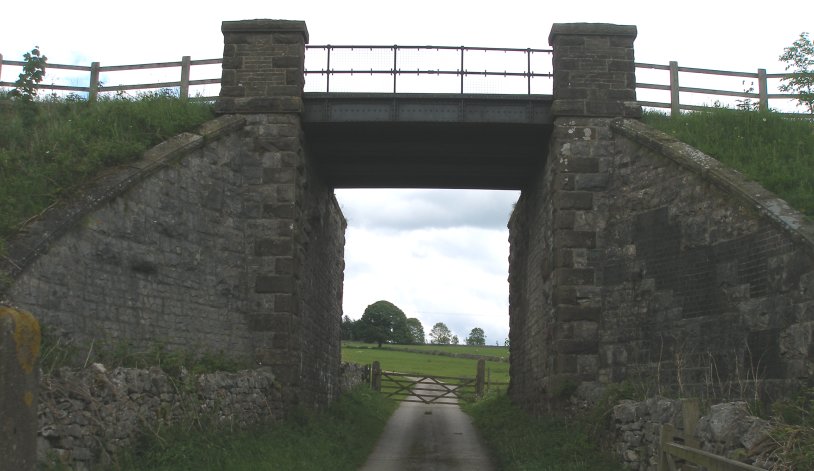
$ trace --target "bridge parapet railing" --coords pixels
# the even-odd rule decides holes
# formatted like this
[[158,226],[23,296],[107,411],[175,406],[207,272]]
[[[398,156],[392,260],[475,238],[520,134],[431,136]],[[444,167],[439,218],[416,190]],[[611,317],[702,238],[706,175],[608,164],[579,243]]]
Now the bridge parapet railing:
[[552,90],[551,50],[453,46],[406,46],[398,45],[386,46],[364,45],[307,45],[306,64],[306,91],[335,92],[428,93],[550,94]]
[[[452,46],[363,46],[323,45],[306,47],[305,91],[312,92],[551,94],[553,81],[549,49],[519,49]],[[780,81],[793,75],[782,73],[767,73],[764,68],[751,73],[679,66],[676,61],[666,64],[636,63],[638,101],[644,107],[669,109],[673,115],[685,110],[700,110],[718,105],[751,109],[775,109],[799,116],[795,94],[777,92]],[[194,60],[184,55],[179,61],[130,65],[101,66],[100,62],[92,62],[89,66],[49,63],[44,83],[39,84],[38,89],[79,94],[93,101],[99,94],[122,93],[144,90],[169,89],[183,98],[192,97],[204,100],[215,100],[219,91],[222,58]],[[13,87],[16,76],[22,69],[24,61],[4,60],[0,53],[0,87]]]

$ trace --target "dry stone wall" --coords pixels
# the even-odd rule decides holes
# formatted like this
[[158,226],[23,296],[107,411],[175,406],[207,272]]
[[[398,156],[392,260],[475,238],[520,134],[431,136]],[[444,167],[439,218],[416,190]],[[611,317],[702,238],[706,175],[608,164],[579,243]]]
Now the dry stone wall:
[[[772,469],[774,463],[767,452],[773,444],[771,423],[750,414],[746,402],[715,403],[697,423],[685,424],[683,417],[684,403],[680,400],[654,397],[643,401],[626,400],[616,405],[611,413],[613,450],[622,461],[626,469],[641,471],[658,471],[658,455],[662,424],[672,424],[683,436],[687,436],[696,441],[693,445],[705,451],[765,469]],[[693,430],[685,430],[687,424]]]
[[[284,399],[283,385],[278,382],[270,366],[236,372],[191,374],[182,368],[179,373],[169,374],[156,367],[147,369],[121,368],[108,369],[99,363],[83,369],[61,368],[42,377],[40,384],[40,399],[38,411],[37,446],[38,460],[42,463],[60,462],[78,470],[89,469],[101,464],[106,467],[114,465],[118,453],[132,448],[142,436],[167,426],[193,423],[230,430],[261,424],[272,424],[284,418],[287,408]],[[339,383],[343,393],[368,382],[369,367],[346,363],[342,365]]]

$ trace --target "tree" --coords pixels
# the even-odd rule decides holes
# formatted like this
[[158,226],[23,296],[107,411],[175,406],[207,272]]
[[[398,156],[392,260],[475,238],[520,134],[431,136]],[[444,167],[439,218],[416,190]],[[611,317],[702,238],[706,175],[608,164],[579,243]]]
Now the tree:
[[411,341],[410,343],[417,344],[425,344],[425,335],[424,331],[423,326],[420,321],[416,318],[408,318],[407,323],[408,329],[410,333]]
[[35,46],[31,51],[24,54],[24,62],[23,69],[15,83],[15,88],[10,92],[10,96],[21,99],[25,102],[33,101],[37,93],[37,85],[44,79],[46,66],[47,57],[41,54],[38,46]]
[[483,329],[478,327],[474,327],[471,331],[469,335],[466,340],[466,345],[479,346],[485,346],[486,342],[485,335]]
[[350,319],[347,315],[344,315],[341,324],[341,340],[355,340],[354,333],[354,321]]
[[807,108],[808,112],[814,114],[814,45],[808,36],[808,32],[803,32],[797,40],[791,46],[784,48],[784,52],[779,59],[787,64],[785,69],[792,72],[791,76],[780,80],[784,83],[779,86],[779,90],[786,92],[792,91],[798,95],[798,105]]
[[459,338],[456,336],[458,335],[453,335],[451,340],[451,344],[454,345],[458,345],[459,343]]
[[446,345],[450,344],[452,335],[448,327],[442,322],[439,322],[434,325],[429,334],[430,338],[430,343],[435,344],[441,344]]
[[388,301],[381,300],[369,305],[365,310],[359,322],[359,326],[358,333],[361,339],[366,342],[376,342],[380,348],[383,343],[410,343],[411,337],[407,322],[407,318],[403,311]]

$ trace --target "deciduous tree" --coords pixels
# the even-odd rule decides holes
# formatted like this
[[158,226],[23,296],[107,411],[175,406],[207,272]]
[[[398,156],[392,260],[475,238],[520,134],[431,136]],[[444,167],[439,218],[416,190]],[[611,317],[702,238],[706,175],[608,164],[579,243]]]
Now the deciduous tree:
[[381,300],[369,305],[365,310],[359,322],[358,333],[361,339],[367,342],[376,342],[380,348],[383,343],[410,343],[411,337],[410,331],[408,327],[406,316],[403,311],[388,301]]
[[786,63],[786,70],[792,73],[790,77],[781,79],[783,83],[778,87],[782,91],[790,91],[797,94],[799,105],[805,107],[809,113],[814,113],[814,45],[808,36],[808,32],[802,32],[800,36],[791,46],[784,48],[784,52],[779,59]]
[[479,346],[483,346],[486,344],[486,340],[485,335],[483,329],[478,327],[474,327],[471,331],[469,335],[466,340],[466,345]]
[[410,333],[411,341],[410,343],[417,344],[425,344],[425,335],[424,331],[423,326],[420,321],[416,318],[407,318],[407,325]]
[[439,322],[434,325],[429,334],[430,338],[430,342],[433,344],[441,344],[446,345],[450,344],[451,340],[452,334],[448,327],[442,322]]

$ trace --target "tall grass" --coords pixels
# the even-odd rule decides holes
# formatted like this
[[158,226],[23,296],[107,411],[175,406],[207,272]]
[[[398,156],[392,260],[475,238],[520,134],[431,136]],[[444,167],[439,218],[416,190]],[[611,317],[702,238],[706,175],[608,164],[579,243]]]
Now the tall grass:
[[552,416],[534,417],[527,414],[512,403],[507,396],[502,394],[493,396],[479,402],[464,406],[466,411],[473,417],[474,422],[496,461],[499,469],[508,470],[561,471],[613,471],[624,469],[614,458],[600,450],[598,445],[582,422],[568,420],[561,417]]
[[189,428],[174,427],[154,435],[147,435],[139,446],[123,459],[121,469],[128,471],[194,470],[198,471],[329,470],[356,470],[364,463],[371,451],[387,420],[397,405],[362,386],[341,398],[322,412],[298,411],[282,423],[256,427],[242,431],[232,432],[215,427],[197,426]]
[[749,112],[720,108],[702,112],[685,113],[673,118],[657,112],[644,113],[643,121],[699,149],[727,165],[731,166],[785,200],[793,207],[809,216],[814,216],[814,121],[799,118],[791,119],[774,112]]
[[0,94],[0,245],[24,221],[37,214],[103,168],[137,159],[150,147],[176,134],[191,129],[213,117],[210,105],[180,100],[166,92],[158,92],[131,99],[107,98],[91,104],[80,98],[49,98],[32,102],[12,100]]

